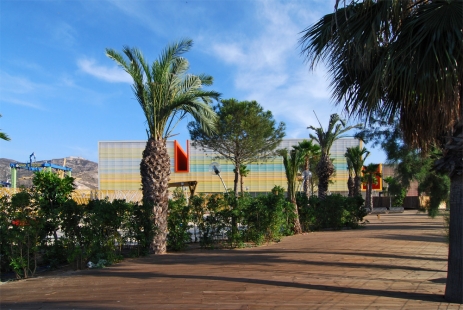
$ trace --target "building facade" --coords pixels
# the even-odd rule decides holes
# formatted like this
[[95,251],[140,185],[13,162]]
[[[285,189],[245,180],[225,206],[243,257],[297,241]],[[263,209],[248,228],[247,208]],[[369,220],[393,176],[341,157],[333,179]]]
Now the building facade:
[[[216,152],[193,147],[187,140],[185,151],[176,140],[167,142],[167,146],[171,165],[170,183],[179,182],[197,181],[196,193],[216,193],[226,191],[220,179],[212,170],[212,163],[217,163],[220,170],[220,174],[227,188],[233,190],[234,167],[232,162],[219,158]],[[141,189],[140,162],[147,141],[100,141],[98,146],[99,158],[99,190],[137,190]],[[247,164],[247,168],[251,171],[244,179],[244,186],[249,193],[268,193],[276,185],[286,188],[287,184],[282,157],[276,156],[259,162]],[[346,193],[348,174],[346,161],[344,155],[347,147],[354,147],[362,144],[358,139],[350,138],[343,138],[335,141],[331,149],[331,157],[334,161],[336,172],[329,187],[330,192]],[[284,139],[278,149],[286,148],[290,149],[304,139]]]

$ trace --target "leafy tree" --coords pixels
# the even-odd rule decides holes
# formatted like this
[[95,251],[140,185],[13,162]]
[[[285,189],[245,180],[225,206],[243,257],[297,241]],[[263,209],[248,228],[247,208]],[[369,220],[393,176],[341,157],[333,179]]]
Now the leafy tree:
[[277,126],[270,111],[266,111],[255,101],[239,101],[235,99],[223,100],[213,108],[218,116],[216,124],[217,131],[212,134],[208,134],[201,127],[198,121],[189,123],[188,125],[193,145],[201,147],[205,149],[211,149],[220,154],[218,158],[224,158],[231,161],[235,167],[234,190],[236,197],[238,194],[238,185],[240,169],[241,165],[243,165],[267,158],[279,144],[284,136],[285,126],[283,122]]
[[304,161],[305,153],[296,148],[289,151],[285,149],[278,150],[278,154],[283,157],[283,162],[288,185],[287,190],[287,197],[289,201],[293,204],[295,213],[293,230],[295,234],[299,234],[303,232],[301,226],[299,219],[298,210],[296,201],[297,183],[297,175],[299,168],[300,164]]
[[388,176],[390,177],[384,178],[384,181],[388,184],[387,190],[388,194],[393,196],[392,206],[394,207],[403,206],[403,203],[406,196],[407,190],[402,185],[398,179],[399,178]]
[[321,60],[325,60],[332,78],[333,96],[337,102],[344,102],[344,108],[350,116],[367,117],[381,113],[391,122],[397,115],[406,144],[424,151],[444,141],[445,147],[442,158],[435,162],[436,169],[447,171],[451,181],[450,198],[449,256],[448,273],[445,296],[448,301],[463,303],[463,198],[463,124],[463,2],[459,0],[439,1],[377,1],[370,0],[361,2],[353,1],[344,2],[344,6],[338,9],[338,0],[333,13],[322,17],[320,21],[306,29],[301,40],[302,50],[313,68]]
[[46,221],[45,228],[48,234],[53,234],[55,243],[58,241],[57,231],[59,227],[61,208],[65,205],[67,201],[72,199],[71,195],[75,188],[74,183],[74,178],[67,176],[60,178],[58,174],[48,171],[43,170],[35,173],[33,177],[32,182],[34,187],[33,192],[36,200],[40,207],[40,216]]
[[[370,123],[370,127],[359,132],[357,136],[363,140],[373,142],[373,145],[380,145],[385,152],[387,157],[387,163],[395,165],[394,172],[393,183],[388,183],[390,188],[397,188],[392,194],[400,200],[401,190],[406,192],[413,180],[419,183],[418,192],[425,193],[430,197],[430,202],[427,206],[428,215],[433,216],[437,215],[439,206],[443,201],[447,202],[449,196],[450,186],[449,176],[442,172],[437,171],[432,167],[435,159],[441,157],[442,153],[437,146],[432,147],[428,152],[423,152],[404,143],[402,131],[397,122],[389,125],[385,121],[371,118]],[[400,206],[402,202],[397,201]]]
[[379,164],[374,164],[372,163],[363,168],[363,178],[364,184],[365,182],[367,186],[366,193],[366,208],[372,210],[373,210],[373,206],[372,199],[373,201],[372,192],[372,185],[377,183],[376,182],[376,177],[380,177],[382,176],[380,172],[378,172]]
[[167,152],[166,141],[179,121],[188,115],[192,115],[204,132],[209,133],[214,129],[215,119],[215,114],[210,105],[213,99],[218,99],[220,94],[214,91],[206,91],[202,87],[212,85],[213,77],[204,74],[194,75],[188,73],[189,61],[181,56],[192,48],[193,40],[185,39],[165,47],[158,60],[149,65],[140,51],[135,48],[124,47],[123,52],[126,58],[112,49],[106,49],[107,56],[112,59],[128,73],[133,79],[133,90],[136,98],[141,107],[146,118],[148,139],[140,166],[143,196],[143,203],[153,205],[154,222],[157,230],[152,246],[156,254],[166,253],[168,194],[168,184],[170,173],[170,160]]
[[[320,146],[315,144],[311,141],[305,139],[297,144],[299,145],[293,147],[303,153],[304,157],[304,163],[302,169],[303,172],[310,172],[310,162],[311,160],[319,158],[321,151]],[[303,190],[306,196],[309,197],[309,185],[310,181],[308,176],[303,176]]]
[[366,159],[370,153],[365,147],[361,148],[358,146],[354,147],[348,148],[347,147],[345,155],[347,161],[351,164],[354,175],[354,179],[353,196],[361,195],[361,186],[362,170]]
[[[0,139],[8,141],[10,140],[9,136],[5,133],[0,131]],[[1,117],[2,117],[1,113],[0,116]]]
[[309,136],[318,143],[321,149],[321,153],[320,160],[317,166],[317,175],[319,180],[318,189],[318,195],[322,200],[327,194],[328,190],[329,180],[335,169],[332,161],[330,157],[330,151],[331,147],[336,140],[343,137],[344,133],[352,129],[361,127],[361,124],[346,127],[346,122],[340,118],[338,114],[332,114],[329,123],[327,130],[325,131],[321,125],[317,128],[310,126],[307,128],[315,131],[315,135],[311,134]]

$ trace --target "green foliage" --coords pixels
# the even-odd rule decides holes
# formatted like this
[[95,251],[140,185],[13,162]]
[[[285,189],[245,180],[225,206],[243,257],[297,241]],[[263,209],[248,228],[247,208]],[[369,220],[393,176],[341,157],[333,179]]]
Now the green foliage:
[[277,186],[273,188],[271,193],[266,195],[262,195],[250,200],[250,202],[246,206],[245,215],[243,219],[243,236],[245,241],[250,241],[259,244],[266,242],[279,241],[282,236],[292,235],[295,214],[294,211],[294,205],[286,200],[283,188]]
[[402,185],[398,179],[393,177],[388,177],[383,180],[388,184],[388,193],[393,197],[392,200],[392,206],[395,207],[402,207],[405,197],[406,197],[407,189],[404,187]]
[[[69,197],[73,188],[72,183],[72,178],[61,179],[49,172],[36,173],[33,180],[35,186],[29,190],[24,190],[10,197],[5,196],[0,198],[0,241],[1,271],[13,270],[19,278],[26,278],[34,275],[37,264],[53,268],[67,261],[72,264],[75,269],[82,269],[89,260],[96,262],[95,266],[107,265],[121,259],[123,244],[136,243],[137,251],[136,255],[147,254],[154,234],[152,206],[129,203],[124,200],[92,200],[86,205],[79,205]],[[61,236],[57,238],[57,230],[61,230]]]
[[32,193],[34,200],[38,205],[38,215],[44,223],[43,229],[45,236],[42,240],[41,248],[42,256],[42,263],[48,265],[52,268],[56,268],[60,264],[66,262],[66,249],[63,243],[58,238],[57,232],[60,228],[61,214],[63,208],[66,203],[71,200],[71,195],[74,190],[74,178],[67,176],[61,178],[58,174],[45,170],[35,172],[32,180],[33,186]]
[[304,231],[327,229],[341,229],[345,227],[357,228],[367,213],[364,207],[364,201],[361,196],[345,197],[338,194],[332,194],[323,199],[313,196],[308,199],[302,195],[298,195],[297,197],[301,223]]
[[217,100],[220,94],[213,91],[207,91],[202,87],[212,85],[213,77],[205,74],[194,75],[188,73],[189,63],[182,55],[190,50],[193,44],[192,40],[184,39],[169,45],[164,49],[159,58],[150,65],[145,59],[141,51],[136,48],[123,47],[123,52],[126,57],[112,49],[106,49],[106,55],[113,60],[132,77],[134,94],[144,113],[147,123],[149,137],[158,140],[167,139],[180,120],[190,115],[198,122],[204,131],[209,132],[214,129],[214,122],[216,117],[209,104],[213,98]]
[[334,142],[338,139],[342,138],[345,133],[351,129],[360,128],[363,124],[358,124],[346,127],[347,124],[345,120],[341,119],[338,114],[332,114],[326,131],[320,123],[320,127],[309,126],[308,129],[313,130],[315,134],[309,134],[310,138],[317,142],[319,144],[321,152],[321,157],[316,170],[319,181],[318,188],[318,196],[323,199],[327,195],[329,180],[335,171],[335,168],[330,158],[330,150]]
[[450,178],[446,175],[433,171],[429,172],[431,173],[426,174],[425,178],[420,182],[418,190],[421,192],[425,192],[431,197],[427,203],[426,208],[429,216],[434,217],[438,215],[439,211],[439,207],[442,202],[447,202],[447,206],[448,204],[450,184]]
[[188,230],[192,227],[189,225],[190,219],[191,221],[190,209],[184,196],[182,192],[175,200],[169,200],[169,211],[167,219],[168,221],[168,226],[167,245],[169,249],[176,251],[184,250],[191,241],[191,234]]
[[234,163],[235,167],[235,177],[234,192],[238,194],[238,177],[241,165],[267,158],[279,144],[284,136],[285,127],[284,123],[280,123],[277,127],[271,111],[266,111],[255,101],[239,101],[235,99],[223,100],[213,108],[219,117],[216,123],[216,133],[209,134],[201,128],[201,123],[197,121],[188,123],[188,127],[193,145],[207,149],[211,149],[220,154],[219,158],[224,158]]
[[[10,139],[9,136],[5,133],[0,131],[0,139],[7,141],[11,140]],[[0,116],[1,117],[2,117],[1,113]]]
[[[18,193],[13,195],[10,200],[7,198],[2,198],[1,203],[1,217],[2,223],[1,247],[2,263],[7,264],[16,274],[17,278],[26,278],[34,276],[37,266],[41,241],[44,236],[43,230],[44,222],[38,215],[40,209],[33,199],[32,193],[26,190],[23,190]],[[7,269],[7,266],[2,265],[2,268]]]

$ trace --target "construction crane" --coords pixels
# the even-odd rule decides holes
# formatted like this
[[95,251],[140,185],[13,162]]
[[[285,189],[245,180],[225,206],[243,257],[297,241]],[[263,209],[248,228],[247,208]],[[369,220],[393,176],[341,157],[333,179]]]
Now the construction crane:
[[[52,171],[52,169],[58,170],[60,173],[62,170],[63,177],[66,171],[70,177],[71,176],[72,168],[64,166],[57,165],[47,162],[41,164],[36,162],[35,151],[29,157],[29,163],[10,163],[11,175],[11,187],[16,189],[17,179],[17,169],[23,169],[31,171],[40,171],[46,168],[48,171]],[[34,163],[33,161],[34,158]]]

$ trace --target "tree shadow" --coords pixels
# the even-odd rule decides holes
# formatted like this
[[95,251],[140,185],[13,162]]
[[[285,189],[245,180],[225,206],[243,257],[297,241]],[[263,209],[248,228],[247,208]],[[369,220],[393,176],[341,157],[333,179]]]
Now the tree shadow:
[[[267,266],[289,264],[311,266],[325,266],[339,268],[366,269],[377,269],[400,270],[412,271],[441,272],[441,270],[429,268],[388,264],[354,262],[307,260],[309,259],[290,259],[276,253],[271,254],[263,252],[252,252],[238,251],[235,253],[228,251],[217,251],[214,255],[208,254],[190,254],[176,255],[168,254],[160,256],[153,255],[144,259],[136,259],[131,262],[139,264],[170,265],[176,265],[185,264],[193,266],[196,265],[205,265],[205,266],[234,264],[259,265],[269,265]],[[360,253],[359,257],[364,256]],[[332,252],[327,253],[332,254]]]
[[178,275],[150,272],[146,273],[146,272],[135,273],[131,272],[118,272],[113,274],[114,276],[121,277],[127,277],[140,279],[159,278],[163,278],[187,280],[219,281],[239,283],[264,285],[285,288],[294,288],[308,290],[314,290],[350,294],[369,296],[384,297],[413,300],[432,302],[444,302],[444,295],[439,295],[413,292],[393,291],[365,288],[341,287],[339,286],[303,283],[248,278],[238,277],[217,276],[207,275]]

